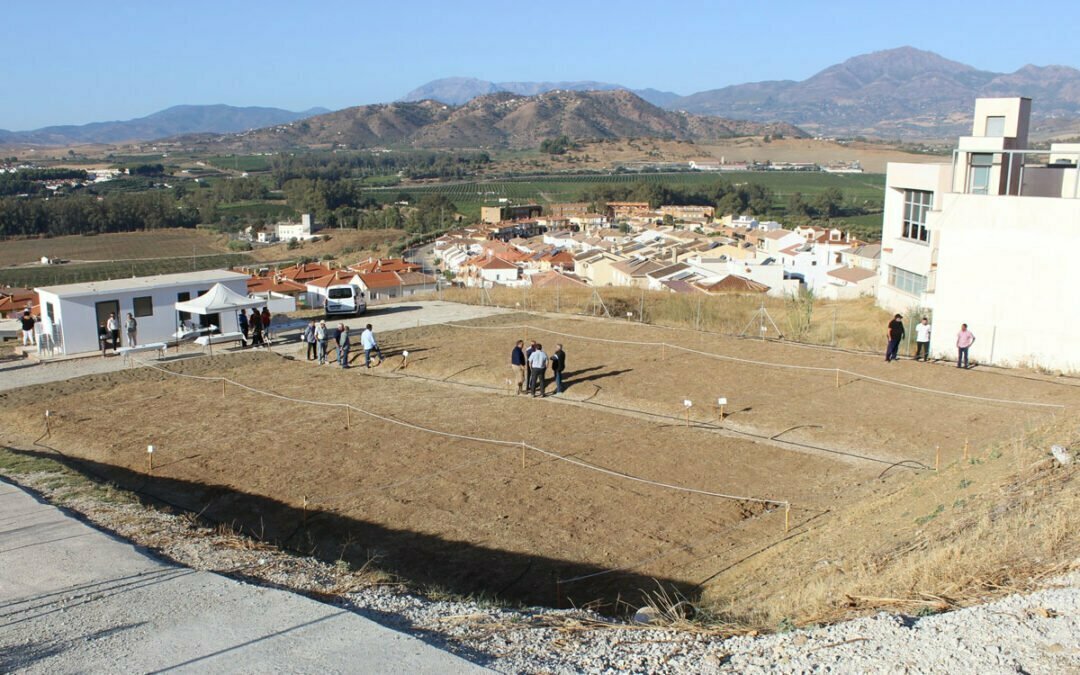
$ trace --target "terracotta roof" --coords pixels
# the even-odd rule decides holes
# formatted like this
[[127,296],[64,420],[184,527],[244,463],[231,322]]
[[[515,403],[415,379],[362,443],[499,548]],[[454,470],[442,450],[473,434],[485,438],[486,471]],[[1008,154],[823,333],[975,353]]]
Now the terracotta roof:
[[402,285],[401,280],[397,273],[393,272],[371,272],[373,273],[359,274],[360,279],[367,288],[387,288]]
[[709,293],[721,293],[725,292],[738,293],[757,293],[766,292],[770,289],[768,286],[744,277],[732,274],[725,277],[719,281],[709,285],[698,285]]
[[382,272],[419,271],[423,268],[418,264],[407,261],[401,258],[370,258],[350,266],[349,268],[357,272],[363,273]]
[[332,285],[337,285],[348,284],[358,274],[351,270],[338,270],[314,280],[310,280],[306,282],[307,286],[311,286],[321,288],[326,288]]
[[249,293],[261,293],[272,292],[284,294],[290,294],[306,291],[306,286],[302,284],[283,278],[276,279],[273,277],[251,277],[247,282],[247,288]]
[[554,270],[534,274],[529,277],[532,287],[541,288],[568,287],[583,287],[588,285],[584,280],[574,275],[561,272]]
[[279,270],[280,275],[285,278],[302,283],[323,277],[333,272],[331,269],[318,263],[304,263],[306,264],[292,266]]
[[484,257],[472,263],[476,267],[479,269],[517,269],[517,266],[512,263],[497,256],[493,256],[491,257]]
[[397,275],[400,280],[402,285],[406,286],[421,285],[433,285],[437,282],[434,276],[425,274],[420,272],[398,272]]
[[827,275],[852,283],[858,283],[879,275],[876,271],[859,267],[842,267],[828,272]]

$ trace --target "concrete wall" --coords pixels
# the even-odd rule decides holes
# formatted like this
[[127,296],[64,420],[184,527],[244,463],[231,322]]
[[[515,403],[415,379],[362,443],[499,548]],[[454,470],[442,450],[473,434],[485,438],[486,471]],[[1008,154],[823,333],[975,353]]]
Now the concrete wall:
[[[135,318],[138,324],[138,342],[142,344],[168,341],[177,329],[177,313],[174,308],[179,293],[188,291],[193,299],[213,287],[213,281],[196,284],[111,293],[104,293],[87,296],[61,299],[47,292],[39,292],[42,302],[53,303],[57,313],[57,329],[62,338],[64,354],[74,354],[98,350],[98,324],[95,311],[96,303],[113,300],[119,301],[120,311],[118,316],[122,346],[126,346],[123,323],[128,313],[134,314],[133,298],[152,296],[153,315]],[[238,325],[234,311],[220,316],[219,328],[224,332],[238,331]],[[240,279],[223,283],[230,289],[242,295],[247,296],[246,280]]]
[[978,339],[970,352],[972,360],[1007,365],[1028,365],[1080,372],[1080,312],[1072,272],[1076,251],[1080,249],[1080,200],[1031,197],[991,197],[975,195],[946,195],[943,204],[937,292],[934,307],[935,340],[931,347],[935,354],[952,358],[956,353],[954,337],[961,323],[967,323]]

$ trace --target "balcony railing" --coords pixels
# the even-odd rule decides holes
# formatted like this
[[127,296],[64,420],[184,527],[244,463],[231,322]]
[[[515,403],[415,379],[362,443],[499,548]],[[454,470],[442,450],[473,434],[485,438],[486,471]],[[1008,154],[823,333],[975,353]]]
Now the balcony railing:
[[[971,149],[953,149],[952,172],[954,190],[957,178],[963,178],[960,193],[1023,196],[1037,196],[1080,199],[1080,151],[1066,150],[999,149],[982,152]],[[975,164],[971,159],[979,156],[991,158],[988,163]],[[999,183],[997,188],[990,184],[995,174]],[[1000,181],[1002,171],[1005,179],[1003,190]],[[964,163],[962,157],[968,158]]]

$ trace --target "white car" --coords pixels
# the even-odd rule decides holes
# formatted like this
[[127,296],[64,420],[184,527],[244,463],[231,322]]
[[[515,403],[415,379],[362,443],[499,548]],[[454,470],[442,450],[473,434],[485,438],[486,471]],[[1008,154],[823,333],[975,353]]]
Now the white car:
[[359,316],[366,311],[366,302],[363,291],[351,284],[333,285],[327,288],[327,296],[325,306],[325,314],[327,318],[334,316]]

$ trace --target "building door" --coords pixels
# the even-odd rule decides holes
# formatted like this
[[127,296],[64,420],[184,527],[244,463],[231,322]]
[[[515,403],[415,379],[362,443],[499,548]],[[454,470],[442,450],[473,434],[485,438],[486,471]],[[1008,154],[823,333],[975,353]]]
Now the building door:
[[106,325],[106,324],[111,313],[114,316],[119,327],[121,323],[119,302],[115,300],[95,302],[95,308],[98,330],[101,331],[101,327]]

